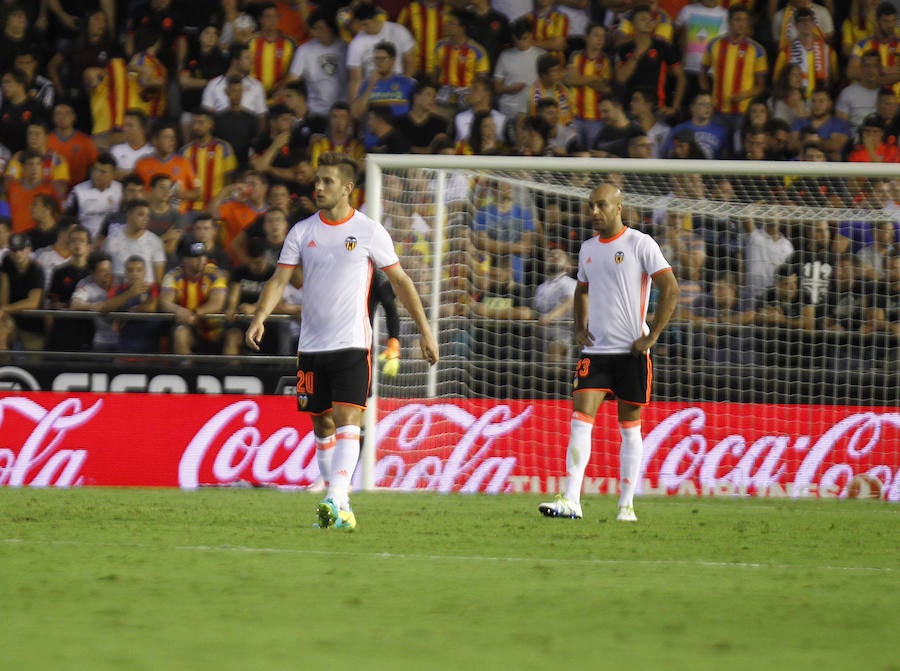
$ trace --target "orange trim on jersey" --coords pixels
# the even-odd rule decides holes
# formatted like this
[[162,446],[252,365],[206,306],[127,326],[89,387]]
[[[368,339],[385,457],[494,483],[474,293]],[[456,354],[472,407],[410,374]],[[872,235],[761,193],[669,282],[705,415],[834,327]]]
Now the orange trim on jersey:
[[367,409],[365,405],[360,405],[351,403],[335,401],[332,404],[333,406],[338,405],[352,407],[363,410]]
[[604,243],[608,243],[614,241],[620,237],[625,234],[629,227],[623,226],[622,230],[612,237],[604,239],[599,237],[599,232],[597,235],[599,242]]
[[613,394],[612,390],[607,388],[581,388],[573,391],[573,395],[574,394],[585,392],[602,392],[608,394]]
[[333,221],[326,218],[321,210],[319,212],[320,220],[324,223],[328,225],[335,226],[345,223],[351,219],[356,212],[351,206],[349,215],[342,220],[338,221]]
[[398,260],[397,262],[388,266],[381,267],[380,269],[383,270],[389,269],[400,265],[400,261]]
[[589,284],[590,283],[586,282],[577,281],[578,286],[585,287],[589,286]]
[[654,278],[659,275],[665,272],[674,272],[672,268],[668,267],[660,270],[655,273],[651,275],[651,278]]
[[298,266],[295,264],[289,264],[278,262],[277,265],[281,267],[291,268],[295,268]]
[[593,424],[595,419],[586,414],[578,411],[574,411],[572,417],[573,420],[575,420],[591,424]]
[[645,320],[645,311],[648,307],[649,303],[649,297],[650,283],[648,280],[648,276],[646,273],[642,273],[641,278],[641,286],[639,304],[639,321],[638,328],[639,332],[643,333],[643,324]]
[[619,426],[626,429],[630,428],[639,427],[641,426],[641,420],[641,419],[623,422],[619,422]]

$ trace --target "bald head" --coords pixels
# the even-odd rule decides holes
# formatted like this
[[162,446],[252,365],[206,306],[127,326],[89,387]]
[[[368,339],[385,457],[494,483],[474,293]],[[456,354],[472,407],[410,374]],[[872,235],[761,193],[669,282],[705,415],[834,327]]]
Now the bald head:
[[622,202],[622,192],[618,187],[612,184],[604,183],[594,189],[591,195],[592,202],[596,202],[600,200],[607,202],[614,202],[618,204]]
[[603,184],[592,191],[590,199],[590,213],[594,230],[603,238],[608,238],[614,236],[623,228],[622,217],[622,208],[623,198],[621,190],[613,184]]

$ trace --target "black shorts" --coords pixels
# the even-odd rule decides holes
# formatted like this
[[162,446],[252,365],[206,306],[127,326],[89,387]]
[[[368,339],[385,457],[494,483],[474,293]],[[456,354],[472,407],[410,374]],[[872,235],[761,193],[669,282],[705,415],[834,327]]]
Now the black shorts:
[[573,388],[573,393],[585,391],[602,391],[613,395],[618,399],[633,405],[643,406],[649,404],[652,378],[652,364],[649,355],[637,356],[633,354],[619,354],[591,355],[583,354],[577,363]]
[[322,414],[330,410],[335,403],[356,406],[365,409],[371,381],[371,360],[369,351],[360,349],[347,349],[332,352],[306,353],[298,353],[297,394],[298,410],[315,414]]

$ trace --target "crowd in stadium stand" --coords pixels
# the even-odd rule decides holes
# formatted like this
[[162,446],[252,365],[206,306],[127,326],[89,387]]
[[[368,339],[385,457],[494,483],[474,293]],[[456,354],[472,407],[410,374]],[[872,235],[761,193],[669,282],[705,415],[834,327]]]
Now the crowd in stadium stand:
[[[249,312],[273,268],[289,225],[313,211],[314,172],[322,152],[341,151],[363,161],[368,153],[900,162],[900,33],[897,2],[873,0],[694,0],[452,0],[307,2],[303,0],[1,0],[0,5],[0,172],[0,348],[241,354],[241,314]],[[681,321],[756,325],[900,335],[900,238],[895,221],[791,223],[628,209],[625,220],[656,235],[683,283]],[[447,252],[463,259],[465,286],[449,278],[450,313],[495,319],[535,319],[548,331],[547,351],[566,351],[558,322],[566,317],[572,263],[580,241],[591,232],[580,203],[549,195],[523,205],[501,180],[460,206],[466,242]],[[695,174],[641,181],[640,189],[684,198],[900,210],[899,185],[885,179],[711,179]],[[426,278],[429,270],[414,263],[425,232],[407,226],[414,206],[386,200],[385,212],[398,245],[411,253],[411,274]],[[20,312],[40,308],[94,310],[97,319],[24,316]],[[176,323],[139,319],[113,322],[104,314],[123,311],[170,313]],[[300,274],[279,310],[292,316],[301,313]],[[291,328],[274,328],[268,353],[289,351]]]

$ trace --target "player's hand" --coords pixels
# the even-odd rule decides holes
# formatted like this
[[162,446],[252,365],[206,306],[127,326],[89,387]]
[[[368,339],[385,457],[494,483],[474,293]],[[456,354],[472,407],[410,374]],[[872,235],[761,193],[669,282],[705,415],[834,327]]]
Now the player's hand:
[[642,336],[635,340],[632,345],[632,353],[638,356],[646,355],[650,353],[650,348],[655,344],[656,340],[652,336],[646,335],[648,336]]
[[581,348],[584,348],[593,345],[594,341],[594,337],[590,331],[586,328],[576,328],[575,333],[576,344]]
[[254,317],[245,334],[245,341],[248,347],[255,351],[259,351],[265,328],[263,321]]
[[381,364],[381,372],[386,377],[395,377],[399,371],[400,359],[400,343],[398,339],[394,338],[389,338],[386,349],[379,355],[378,359]]
[[420,344],[423,357],[431,366],[437,363],[439,359],[438,343],[430,333],[429,335],[421,337]]

